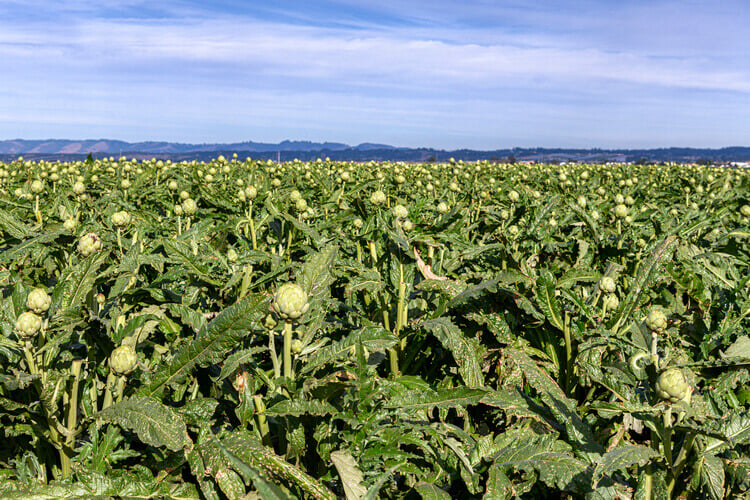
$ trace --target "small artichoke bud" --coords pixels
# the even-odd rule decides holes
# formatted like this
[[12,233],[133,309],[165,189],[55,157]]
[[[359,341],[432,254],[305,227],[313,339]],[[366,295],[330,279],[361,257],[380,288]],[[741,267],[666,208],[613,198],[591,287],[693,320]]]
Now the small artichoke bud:
[[386,196],[384,192],[380,190],[378,190],[373,193],[370,198],[371,203],[372,203],[377,206],[380,205],[384,204],[386,201]]
[[444,214],[448,212],[449,208],[447,203],[443,201],[439,202],[436,208],[437,212],[441,214]]
[[617,204],[615,208],[615,216],[618,218],[625,218],[628,214],[628,207],[624,204]]
[[392,211],[394,216],[398,219],[406,219],[408,216],[408,209],[404,206],[400,204],[398,204],[393,207]]
[[656,393],[659,398],[673,403],[680,401],[684,401],[689,403],[692,390],[683,373],[678,368],[671,368],[662,372],[659,377],[656,384]]
[[42,325],[42,321],[41,317],[30,311],[26,311],[18,316],[15,325],[17,334],[24,339],[30,339],[36,336],[41,329]]
[[238,254],[234,248],[229,248],[227,252],[227,260],[229,263],[233,263],[237,262],[238,258]]
[[40,315],[44,314],[49,308],[51,304],[51,298],[46,292],[46,291],[40,288],[34,289],[28,294],[26,304],[27,308],[35,313],[35,314]]
[[137,355],[133,347],[129,345],[121,345],[112,351],[109,362],[110,367],[115,374],[120,376],[127,375],[133,371],[137,364]]
[[666,329],[667,325],[667,318],[663,311],[656,309],[651,311],[645,320],[645,324],[648,329],[653,332],[661,333]]
[[603,299],[603,303],[608,310],[614,310],[618,308],[620,303],[618,296],[615,294],[608,294],[610,295],[605,295]]
[[291,350],[293,354],[298,354],[302,351],[303,345],[302,341],[298,339],[294,339],[292,342],[291,346]]
[[44,190],[44,184],[42,181],[38,180],[34,180],[31,184],[30,188],[32,193],[37,194],[41,194]]
[[102,243],[100,239],[97,234],[93,233],[88,233],[80,239],[77,247],[79,252],[83,257],[87,257],[96,252],[102,249]]
[[63,228],[68,231],[72,232],[76,230],[77,225],[77,221],[74,217],[70,217],[63,222]]
[[191,198],[187,198],[181,204],[184,215],[190,216],[196,213],[197,209],[197,203]]
[[605,294],[609,294],[615,292],[616,288],[616,283],[614,279],[610,277],[604,276],[606,277],[602,277],[598,285],[600,290]]
[[274,314],[269,314],[265,317],[264,322],[264,326],[269,330],[270,330],[274,329],[277,325],[278,324],[276,320],[273,315]]
[[129,224],[131,220],[130,214],[126,211],[120,211],[112,214],[111,219],[112,224],[117,227],[121,227],[125,226]]
[[294,283],[286,283],[277,289],[273,302],[274,311],[283,319],[289,321],[293,321],[298,319],[309,309],[309,305],[306,292],[298,285]]

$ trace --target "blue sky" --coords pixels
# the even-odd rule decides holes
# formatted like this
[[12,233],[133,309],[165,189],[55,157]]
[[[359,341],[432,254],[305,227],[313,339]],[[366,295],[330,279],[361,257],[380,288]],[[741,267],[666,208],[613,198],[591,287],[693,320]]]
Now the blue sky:
[[99,138],[193,142],[277,141],[292,139],[349,143],[376,142],[415,147],[494,149],[519,146],[628,148],[674,146],[717,147],[750,144],[750,1],[743,0],[463,1],[288,1],[262,2],[231,0],[213,1],[4,0],[0,5],[0,139]]

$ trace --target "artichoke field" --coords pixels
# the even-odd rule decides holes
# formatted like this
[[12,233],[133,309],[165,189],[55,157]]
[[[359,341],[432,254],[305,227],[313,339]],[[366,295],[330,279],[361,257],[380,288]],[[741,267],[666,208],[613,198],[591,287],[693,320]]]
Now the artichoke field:
[[741,498],[750,492],[750,171],[693,165],[525,165],[455,161],[426,164],[240,161],[234,156],[205,163],[114,158],[69,162],[15,160],[0,167],[0,498],[205,498],[435,499],[588,498]]

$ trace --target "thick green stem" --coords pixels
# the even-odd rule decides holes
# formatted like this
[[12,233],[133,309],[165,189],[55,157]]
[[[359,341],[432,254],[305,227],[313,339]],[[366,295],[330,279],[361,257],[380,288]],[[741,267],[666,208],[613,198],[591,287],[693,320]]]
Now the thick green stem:
[[252,241],[252,246],[253,250],[257,250],[257,246],[256,231],[252,214],[252,204],[250,204],[250,210],[249,219],[250,229]]
[[573,368],[572,343],[570,328],[570,317],[568,311],[564,311],[564,330],[563,330],[565,342],[566,358],[565,374],[566,386],[566,391],[570,392],[573,373],[572,374]]
[[273,330],[269,330],[269,350],[271,358],[275,378],[279,378],[281,375],[281,369],[275,347],[274,334]]
[[256,413],[256,420],[262,439],[263,445],[270,445],[271,441],[270,431],[265,411],[266,408],[261,395],[253,395],[253,402]]
[[115,403],[121,402],[123,397],[127,378],[125,375],[121,375],[117,380],[117,384],[115,392],[114,399]]
[[244,298],[248,291],[252,276],[253,269],[253,265],[244,265],[243,276],[240,289],[239,298],[240,299]]
[[111,406],[113,401],[113,391],[116,389],[117,377],[110,369],[105,385],[105,391],[104,400],[102,404],[102,410],[104,410]]
[[284,327],[284,335],[283,358],[284,377],[291,379],[294,378],[292,363],[291,346],[293,339],[293,325],[291,321],[286,321]]
[[67,429],[71,434],[65,439],[65,446],[61,448],[60,456],[61,458],[61,470],[63,479],[67,479],[71,473],[71,462],[75,440],[74,432],[77,424],[78,404],[80,379],[82,364],[82,360],[73,360],[71,367],[71,374],[72,382],[68,398]]

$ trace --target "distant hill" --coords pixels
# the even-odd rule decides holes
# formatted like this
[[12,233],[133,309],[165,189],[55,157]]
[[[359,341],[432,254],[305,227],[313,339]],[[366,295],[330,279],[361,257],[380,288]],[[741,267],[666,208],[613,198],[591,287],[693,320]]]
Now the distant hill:
[[383,144],[363,143],[356,146],[333,142],[290,141],[286,140],[279,143],[264,143],[249,141],[226,144],[193,144],[153,141],[132,143],[123,141],[106,139],[84,140],[64,140],[60,139],[38,140],[15,139],[0,141],[0,160],[9,161],[21,155],[29,159],[73,160],[82,158],[90,153],[96,157],[125,155],[141,159],[151,157],[176,161],[195,159],[205,161],[221,154],[230,155],[237,153],[240,158],[279,159],[284,161],[296,158],[304,161],[328,157],[335,160],[356,161],[445,161],[452,158],[470,161],[483,160],[517,160],[545,162],[563,162],[570,161],[598,163],[612,161],[645,161],[652,162],[669,161],[692,162],[750,162],[750,147],[729,147],[717,149],[686,148],[628,149],[607,150],[603,149],[516,148],[485,151],[464,149],[450,151],[427,148],[401,148]]

